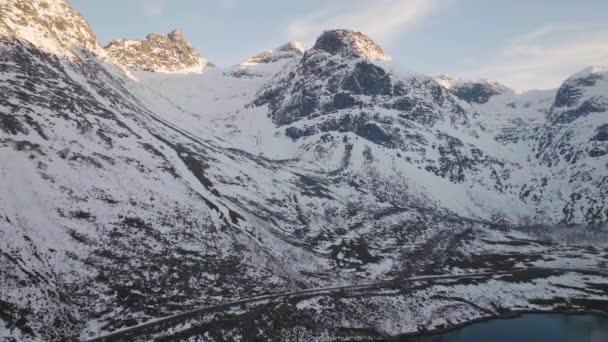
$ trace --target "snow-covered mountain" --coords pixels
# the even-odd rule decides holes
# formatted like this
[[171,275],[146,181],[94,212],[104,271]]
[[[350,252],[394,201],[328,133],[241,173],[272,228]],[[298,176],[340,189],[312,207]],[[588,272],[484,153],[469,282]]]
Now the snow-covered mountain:
[[[547,114],[547,124],[543,127],[534,151],[538,164],[538,169],[545,171],[542,180],[523,189],[522,198],[526,201],[535,202],[547,212],[561,210],[564,215],[564,221],[572,223],[583,222],[595,225],[604,225],[608,217],[608,209],[606,205],[608,186],[607,170],[608,166],[608,141],[605,137],[608,115],[608,70],[598,67],[589,67],[566,80],[559,89],[554,102]],[[557,202],[560,206],[550,205]]]
[[[0,109],[0,154],[1,158],[0,203],[0,251],[2,280],[0,336],[24,340],[55,340],[78,339],[103,330],[111,330],[155,315],[145,307],[167,313],[193,306],[197,298],[216,301],[225,296],[238,296],[241,290],[251,291],[260,283],[267,289],[286,283],[278,273],[258,270],[272,267],[266,251],[253,252],[264,238],[253,231],[257,218],[221,200],[206,170],[213,168],[226,182],[237,184],[231,177],[250,177],[240,173],[236,167],[244,157],[258,169],[263,161],[253,156],[216,147],[214,143],[184,132],[159,118],[152,110],[177,115],[182,113],[177,107],[134,82],[118,67],[106,63],[89,50],[66,50],[60,35],[38,40],[10,32],[2,36],[0,64],[2,73]],[[61,9],[60,18],[79,17],[61,0],[52,4]],[[60,33],[70,36],[89,28],[66,25]],[[208,159],[209,153],[233,162],[233,167]],[[22,16],[21,4],[11,9],[11,21]],[[233,226],[247,215],[253,228]],[[249,282],[247,273],[260,280]],[[236,170],[227,177],[225,168]],[[232,277],[234,288],[225,281]],[[280,253],[289,260],[289,252]]]
[[324,32],[317,40],[314,47],[317,50],[326,52],[332,55],[336,55],[348,58],[361,58],[369,60],[374,60],[389,61],[393,58],[387,54],[384,50],[371,39],[363,33],[349,30],[338,29]]
[[486,80],[482,80],[474,81],[461,79],[450,75],[441,75],[435,78],[437,82],[446,88],[452,94],[472,106],[477,112],[482,113],[485,117],[490,116],[496,119],[508,120],[517,119],[536,119],[543,121],[556,96],[556,90],[536,90],[521,92],[517,92],[499,83]]
[[247,60],[243,62],[239,65],[240,68],[244,68],[266,64],[270,64],[275,63],[281,60],[290,59],[300,59],[304,54],[307,48],[305,44],[301,42],[293,41],[285,44],[273,50],[272,50],[258,54]]
[[[608,221],[606,191],[608,79],[604,70],[592,68],[567,80],[558,91],[517,93],[493,83],[458,82],[447,87],[433,78],[401,70],[383,49],[362,33],[336,29],[323,33],[311,49],[293,41],[226,69],[211,68],[177,31],[166,36],[152,35],[142,42],[118,40],[102,50],[87,22],[63,0],[10,0],[0,3],[0,335],[21,340],[84,339],[157,318],[216,303],[267,293],[362,283],[425,274],[463,273],[515,267],[576,265],[599,268],[605,255],[602,239],[592,235],[602,248],[552,242],[550,237],[569,233],[558,225],[576,225],[575,232],[600,234]],[[345,340],[376,329],[382,338],[381,317],[360,327],[356,317],[330,320],[334,327],[346,327]],[[332,299],[315,304],[315,309],[298,305],[298,314],[282,323],[296,325],[335,309]],[[293,331],[276,328],[276,340],[295,339]],[[579,275],[551,276],[558,283],[580,281]],[[465,310],[470,320],[489,313],[477,307]],[[498,295],[492,308],[513,304]],[[495,291],[491,282],[478,288],[480,294]],[[437,311],[442,322],[457,322]],[[194,328],[188,336],[204,336]],[[265,330],[275,325],[263,319]],[[237,339],[229,332],[221,338]]]
[[0,3],[0,36],[4,39],[14,39],[31,44],[43,51],[58,56],[72,59],[77,58],[77,52],[83,50],[96,55],[101,55],[102,50],[93,31],[82,15],[73,10],[67,2],[61,1],[29,0],[25,1],[17,0],[5,0]]
[[114,63],[125,66],[132,69],[138,69],[157,72],[175,72],[179,73],[198,72],[202,72],[206,66],[213,66],[206,59],[202,58],[198,52],[192,47],[180,30],[175,30],[166,35],[158,34],[150,34],[143,40],[133,40],[119,39],[111,42],[104,48]]
[[449,75],[441,75],[435,80],[451,92],[455,96],[469,103],[480,104],[486,103],[494,96],[514,93],[514,91],[507,87],[496,82],[485,81],[472,81],[462,80],[456,77]]

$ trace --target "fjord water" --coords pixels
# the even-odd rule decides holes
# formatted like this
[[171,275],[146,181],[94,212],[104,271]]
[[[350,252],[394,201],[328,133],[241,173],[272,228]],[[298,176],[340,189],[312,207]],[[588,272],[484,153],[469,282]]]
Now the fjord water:
[[498,319],[474,324],[443,334],[404,338],[400,341],[415,342],[512,342],[539,342],[543,341],[560,342],[608,342],[608,318],[594,315],[531,314],[530,314],[511,319]]

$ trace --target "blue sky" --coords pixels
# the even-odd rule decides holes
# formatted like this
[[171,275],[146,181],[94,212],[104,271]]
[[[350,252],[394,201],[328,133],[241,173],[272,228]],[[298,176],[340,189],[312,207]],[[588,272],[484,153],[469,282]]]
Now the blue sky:
[[556,87],[567,76],[591,64],[608,65],[608,0],[338,0],[103,0],[70,0],[71,4],[88,18],[103,45],[115,38],[140,39],[150,32],[166,33],[175,28],[182,30],[193,45],[204,57],[221,66],[229,66],[259,52],[270,49],[289,40],[301,40],[310,45],[322,30],[332,28],[356,29],[368,34],[388,51],[397,63],[407,69],[431,75],[446,73],[466,78],[486,78],[499,81],[518,89],[538,89]]

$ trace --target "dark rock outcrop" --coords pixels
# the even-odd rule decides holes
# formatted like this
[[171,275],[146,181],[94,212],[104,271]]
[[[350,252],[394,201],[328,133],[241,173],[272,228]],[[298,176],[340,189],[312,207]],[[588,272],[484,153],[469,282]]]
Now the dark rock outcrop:
[[488,102],[491,97],[510,91],[510,89],[504,86],[494,82],[468,82],[455,85],[449,89],[450,93],[469,103],[483,104]]
[[322,33],[314,45],[313,49],[326,52],[332,55],[338,55],[347,58],[361,58],[373,60],[390,60],[391,58],[384,50],[371,39],[363,33],[349,30],[330,30]]
[[464,110],[459,106],[449,93],[433,80],[422,76],[407,76],[395,75],[372,60],[384,52],[369,38],[358,32],[344,30],[324,31],[312,49],[307,51],[299,64],[294,68],[284,70],[273,78],[265,87],[261,89],[253,103],[256,106],[268,105],[271,117],[275,123],[282,125],[346,110],[365,109],[372,112],[376,108],[387,108],[400,110],[399,116],[422,124],[431,126],[442,119],[454,123],[465,124],[468,120]]

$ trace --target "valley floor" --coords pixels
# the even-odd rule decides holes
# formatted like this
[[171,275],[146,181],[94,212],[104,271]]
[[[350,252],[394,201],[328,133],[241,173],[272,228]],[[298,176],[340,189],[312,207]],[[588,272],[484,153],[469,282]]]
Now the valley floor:
[[292,293],[256,297],[200,309],[153,321],[89,340],[93,341],[158,340],[190,340],[195,337],[207,341],[264,339],[270,341],[292,340],[303,341],[367,340],[388,339],[398,336],[444,331],[477,321],[534,312],[597,313],[608,315],[608,290],[605,285],[608,281],[608,273],[589,270],[545,269],[535,268],[508,272],[503,272],[422,277],[372,284],[309,290]]
[[471,239],[467,248],[482,253],[463,255],[453,254],[440,273],[374,282],[358,285],[349,285],[303,290],[252,297],[201,308],[155,320],[99,337],[89,336],[91,341],[156,340],[165,341],[200,339],[207,341],[241,340],[297,341],[375,340],[447,330],[477,321],[534,312],[597,313],[608,314],[608,245],[597,247],[558,243],[527,237],[521,232],[512,231],[501,233],[477,232],[479,239]]

